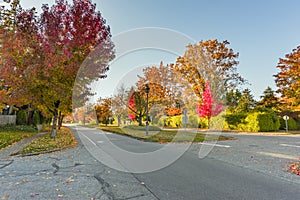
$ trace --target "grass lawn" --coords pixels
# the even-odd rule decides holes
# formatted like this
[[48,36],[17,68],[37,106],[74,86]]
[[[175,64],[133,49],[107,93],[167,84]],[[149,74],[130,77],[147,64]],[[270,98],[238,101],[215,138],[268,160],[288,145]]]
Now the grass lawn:
[[21,140],[26,138],[31,137],[38,133],[36,129],[30,126],[2,126],[4,127],[0,127],[0,149],[2,149]]
[[50,137],[50,133],[42,136],[33,140],[29,145],[19,152],[17,153],[20,154],[35,154],[49,152],[65,148],[69,148],[75,146],[77,143],[76,139],[75,139],[71,130],[65,127],[62,127],[60,131],[58,131],[55,139],[51,138]]
[[100,129],[104,131],[116,133],[118,134],[127,136],[145,141],[154,142],[164,143],[169,142],[201,142],[209,140],[227,140],[234,139],[233,137],[221,136],[210,134],[209,135],[201,133],[194,133],[190,131],[176,130],[162,130],[158,129],[155,127],[149,127],[149,136],[146,136],[145,131],[145,127],[131,126],[124,127],[110,126],[100,126]]

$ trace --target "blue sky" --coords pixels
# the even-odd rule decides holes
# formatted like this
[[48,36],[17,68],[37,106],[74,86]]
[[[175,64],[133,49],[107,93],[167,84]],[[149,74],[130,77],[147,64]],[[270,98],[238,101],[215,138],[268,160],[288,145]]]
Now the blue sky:
[[[111,30],[113,36],[125,31],[136,28],[149,27],[158,27],[171,29],[183,33],[190,37],[196,42],[209,39],[227,40],[231,43],[230,46],[236,52],[240,52],[238,70],[242,76],[252,84],[247,87],[251,89],[256,99],[261,95],[266,87],[270,86],[274,89],[276,89],[273,76],[277,71],[276,66],[280,57],[284,57],[284,55],[300,44],[300,1],[296,0],[254,0],[250,1],[242,0],[186,0],[184,1],[174,0],[93,0],[97,5],[97,9],[101,11],[102,15],[110,26]],[[42,3],[54,4],[54,0],[37,1],[27,0],[21,0],[23,7],[27,8],[33,6],[40,8]],[[166,62],[172,62],[172,58],[169,55],[167,59],[161,58]],[[151,62],[159,62],[155,57]]]

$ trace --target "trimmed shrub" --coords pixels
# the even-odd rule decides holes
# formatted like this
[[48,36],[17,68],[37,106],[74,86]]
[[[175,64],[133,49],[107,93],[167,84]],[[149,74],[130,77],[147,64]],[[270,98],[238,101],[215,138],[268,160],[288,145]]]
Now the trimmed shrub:
[[32,121],[34,125],[42,124],[41,123],[41,121],[39,111],[34,111],[33,117],[33,121]]
[[208,120],[205,118],[201,118],[200,116],[198,124],[199,129],[200,128],[208,128]]
[[268,113],[262,112],[255,112],[248,115],[245,120],[246,124],[245,125],[241,125],[238,127],[245,131],[258,132],[276,131],[279,130],[280,124],[279,120],[275,113],[267,112]]
[[166,126],[167,116],[164,116],[160,117],[157,123],[157,125],[161,127],[165,127]]
[[[143,131],[146,130],[146,126],[142,126],[130,125],[126,125],[128,126],[124,126],[124,128],[135,130],[139,130]],[[159,127],[155,126],[149,125],[148,130],[151,131],[160,131],[161,129]]]
[[[288,130],[298,130],[298,125],[296,121],[295,122],[294,118],[290,117],[288,121]],[[280,121],[280,130],[285,130],[286,128],[286,123],[285,121],[281,116]]]
[[235,130],[240,129],[238,128],[246,124],[245,120],[247,116],[247,114],[245,113],[234,113],[230,114],[227,114],[225,118],[226,129],[227,128],[231,130]]
[[16,121],[17,125],[25,125],[27,124],[28,118],[27,114],[24,110],[20,110],[17,112],[17,116]]
[[223,129],[228,129],[228,126],[226,122],[226,114],[223,112],[216,116],[212,117],[211,118],[209,124],[209,128],[212,129],[222,130]]
[[187,127],[192,128],[198,128],[199,126],[199,121],[200,121],[198,116],[196,115],[189,115],[188,118],[188,122]]
[[[179,115],[175,116],[162,116],[158,121],[158,126],[165,127],[178,128],[183,126],[183,115]],[[190,127],[192,126],[197,127],[198,125],[198,121],[197,116],[192,116],[194,117],[189,116],[188,119],[188,126]]]
[[182,124],[183,126],[182,121],[182,115],[177,115],[179,116],[174,116],[170,117],[170,126],[173,127],[181,127]]

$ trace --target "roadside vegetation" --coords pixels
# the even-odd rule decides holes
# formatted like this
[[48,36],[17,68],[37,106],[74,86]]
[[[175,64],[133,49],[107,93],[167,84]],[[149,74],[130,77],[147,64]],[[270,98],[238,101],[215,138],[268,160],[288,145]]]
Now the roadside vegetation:
[[6,147],[22,140],[26,138],[32,137],[38,133],[36,129],[35,128],[31,126],[26,126],[21,125],[17,126],[6,126],[0,127],[0,149],[2,149]]
[[50,133],[50,128],[48,128],[48,130],[49,134],[46,134],[33,140],[29,145],[19,152],[17,153],[21,155],[28,154],[37,154],[51,152],[63,149],[70,148],[76,146],[77,142],[73,135],[73,134],[71,130],[65,127],[61,127],[61,130],[57,131],[57,135],[56,135],[55,139],[51,138]]
[[167,143],[168,142],[197,142],[223,140],[230,140],[234,139],[233,137],[221,136],[216,135],[212,134],[207,135],[202,133],[190,131],[186,130],[187,131],[177,129],[171,130],[163,130],[155,126],[149,126],[149,134],[150,135],[146,136],[146,131],[145,127],[141,126],[130,125],[128,126],[123,127],[113,126],[100,126],[101,130],[127,136],[144,141],[151,142]]

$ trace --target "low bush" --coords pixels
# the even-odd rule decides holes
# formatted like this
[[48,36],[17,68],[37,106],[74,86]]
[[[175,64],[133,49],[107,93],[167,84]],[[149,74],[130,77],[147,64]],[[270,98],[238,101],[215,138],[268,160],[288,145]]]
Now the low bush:
[[222,130],[223,129],[228,129],[228,126],[226,122],[226,115],[223,111],[223,113],[221,113],[217,116],[211,117],[210,121],[209,122],[209,128],[212,129]]
[[198,123],[198,127],[201,128],[208,128],[208,120],[205,118],[201,118],[200,116]]
[[[299,128],[297,123],[291,116],[288,121],[288,130],[298,130]],[[280,130],[285,130],[286,128],[286,121],[282,118],[280,118]]]
[[23,110],[19,110],[17,113],[16,121],[17,125],[26,125],[28,120],[28,118],[27,113]]
[[33,121],[32,121],[35,126],[42,123],[41,122],[39,111],[34,111],[33,117]]
[[[146,126],[140,126],[132,125],[128,125],[123,128],[125,128],[135,130],[144,130],[142,131],[146,130]],[[151,131],[160,131],[161,129],[159,127],[155,126],[149,125],[148,130]]]
[[196,115],[191,115],[189,116],[188,117],[188,122],[187,127],[192,128],[198,128],[199,126],[200,118]]
[[182,122],[182,115],[176,115],[178,116],[173,116],[169,118],[170,120],[170,126],[173,127],[179,128],[180,127],[183,125]]
[[[176,116],[162,116],[158,121],[158,126],[162,127],[179,128],[184,126],[183,121],[183,115],[178,115]],[[187,127],[192,128],[207,128],[207,119],[201,118],[200,118],[196,115],[189,115],[188,118],[188,122]]]
[[181,127],[182,123],[182,115],[177,115],[179,116],[171,116],[173,117],[166,116],[162,116],[158,121],[158,125],[162,127],[168,127],[177,128]]
[[167,116],[164,116],[160,117],[157,123],[158,126],[162,127],[166,127],[167,125]]
[[279,130],[280,124],[279,119],[276,115],[275,113],[269,112],[253,112],[255,113],[250,113],[246,118],[245,120],[246,124],[239,125],[239,129],[240,128],[245,131],[256,132],[262,132],[275,131]]
[[226,114],[225,121],[225,125],[226,123],[225,127],[231,130],[235,130],[240,129],[238,128],[246,124],[245,120],[247,116],[247,114],[245,113],[228,113],[230,114]]

